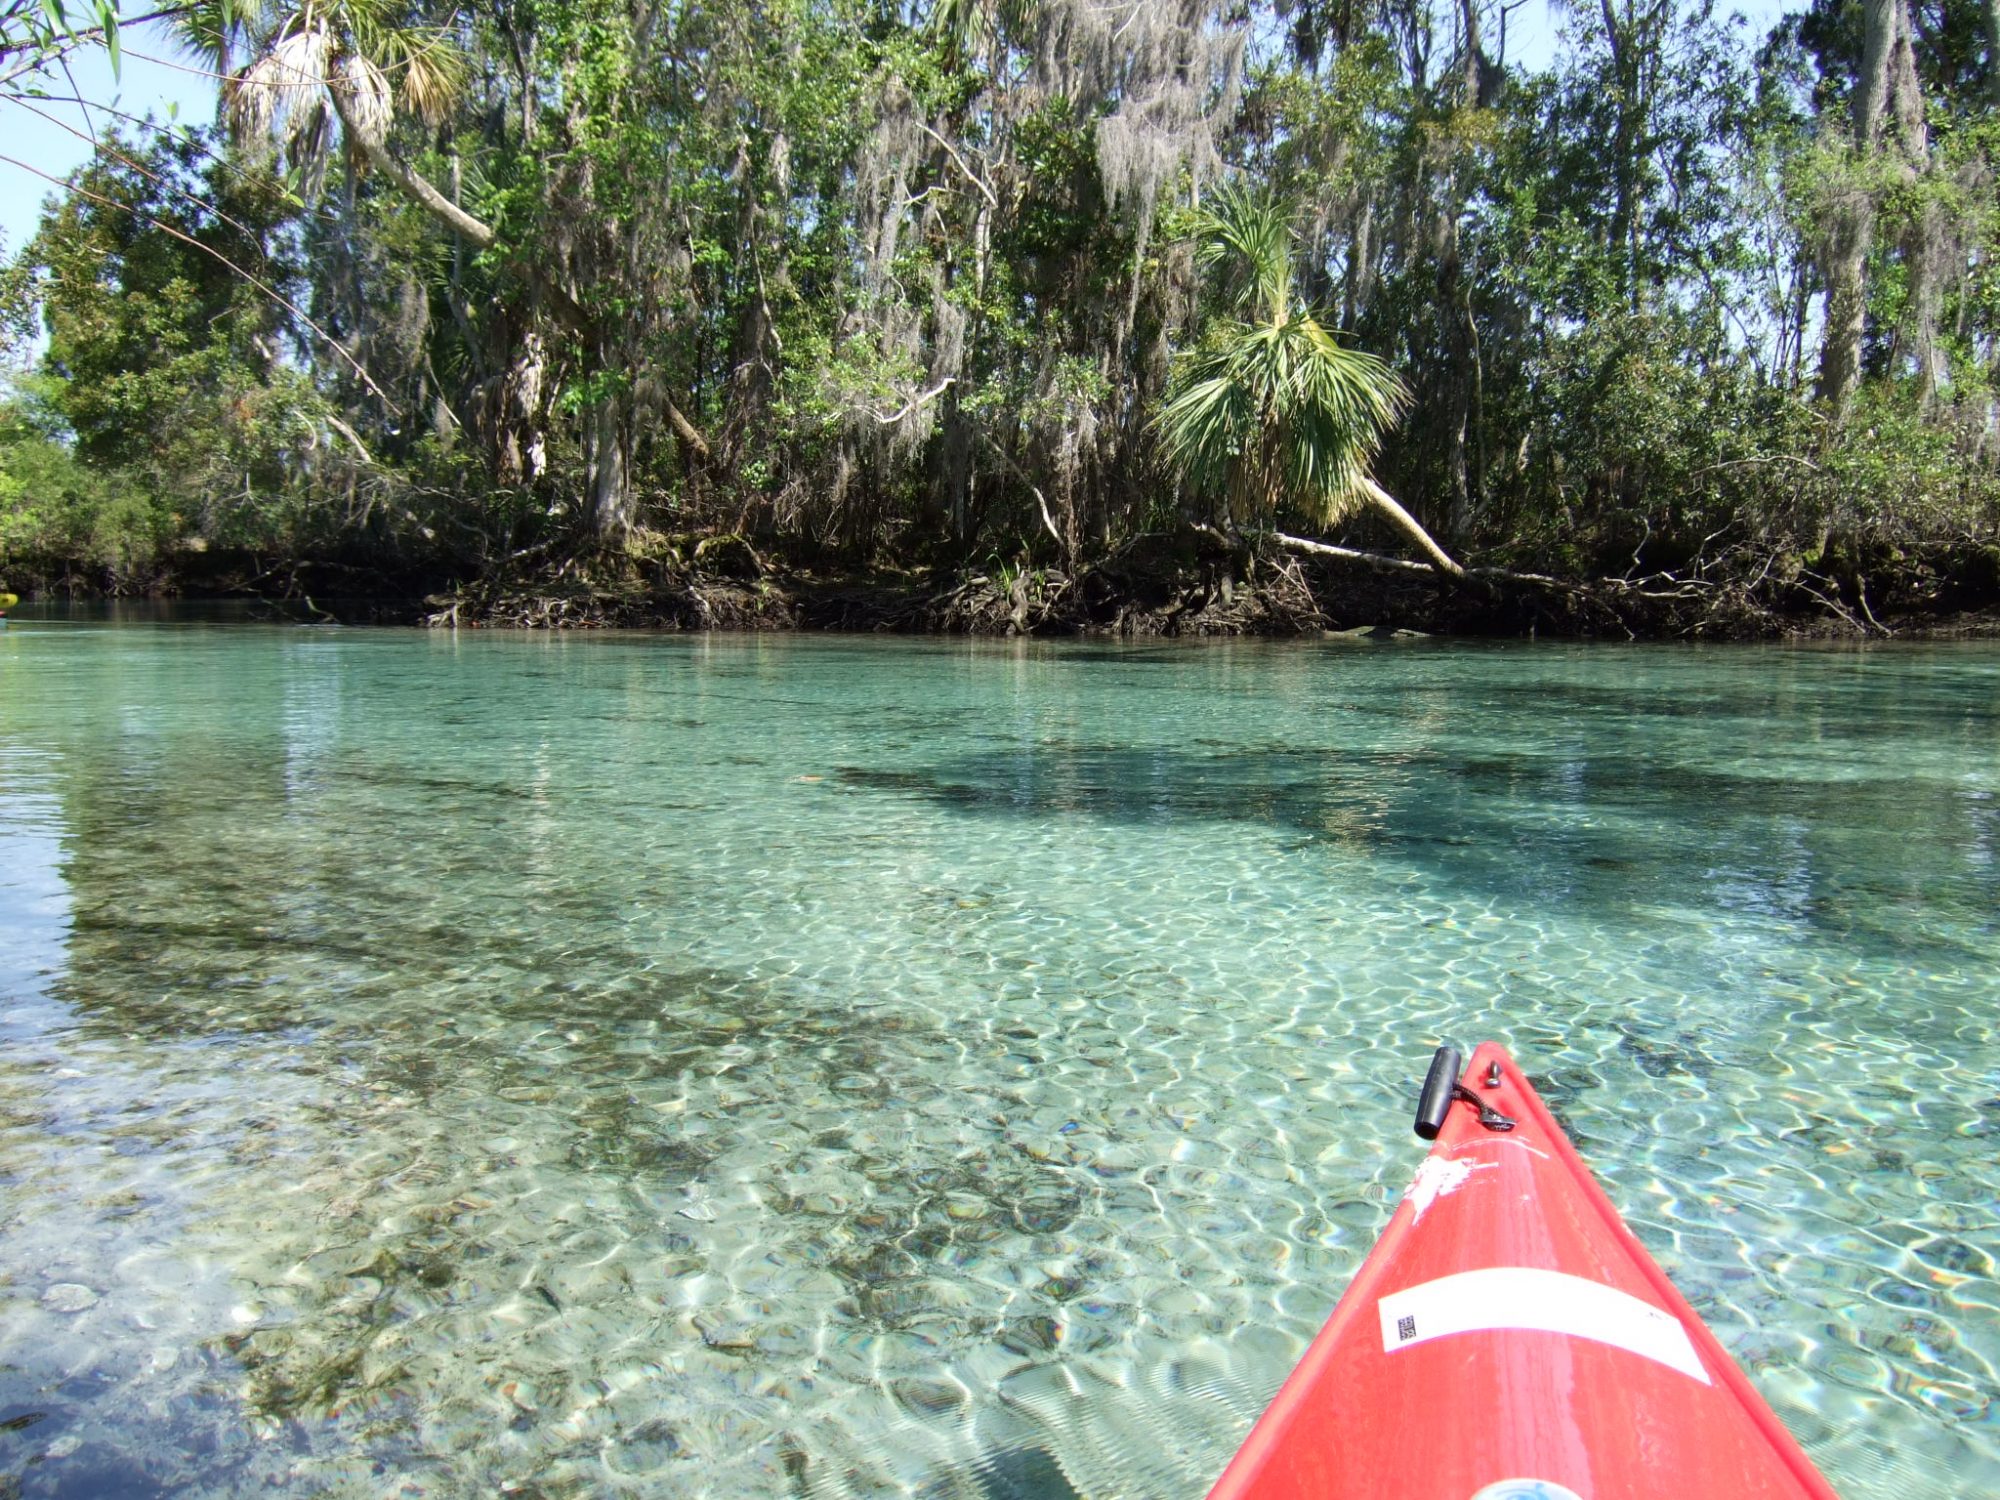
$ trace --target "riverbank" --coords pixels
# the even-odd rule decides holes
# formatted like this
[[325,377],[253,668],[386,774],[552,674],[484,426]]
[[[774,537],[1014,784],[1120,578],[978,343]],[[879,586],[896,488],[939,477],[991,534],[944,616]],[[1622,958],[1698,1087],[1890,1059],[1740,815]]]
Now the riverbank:
[[1251,636],[1290,637],[1343,632],[1411,632],[1462,637],[1692,640],[1954,638],[2000,636],[2000,548],[1966,545],[1822,560],[1816,569],[1795,558],[1739,557],[1688,569],[1578,577],[1547,571],[1534,562],[1479,564],[1453,579],[1406,559],[1271,533],[1233,539],[1206,528],[1141,535],[1093,560],[1069,566],[1005,562],[927,566],[845,565],[763,548],[739,536],[648,537],[625,549],[578,553],[511,567],[468,570],[439,563],[322,559],[272,566],[262,559],[198,554],[165,561],[142,573],[97,577],[63,565],[13,564],[3,578],[29,599],[111,597],[236,598],[302,619],[465,628],[812,630],[977,635]]

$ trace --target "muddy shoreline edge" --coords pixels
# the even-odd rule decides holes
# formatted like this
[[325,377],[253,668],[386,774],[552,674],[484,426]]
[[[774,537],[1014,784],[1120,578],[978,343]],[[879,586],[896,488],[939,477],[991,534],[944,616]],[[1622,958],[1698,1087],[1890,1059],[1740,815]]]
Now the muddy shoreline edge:
[[458,569],[331,558],[279,564],[244,556],[188,555],[141,576],[94,577],[58,563],[10,560],[3,578],[25,601],[127,599],[240,601],[259,617],[314,622],[470,628],[837,631],[994,637],[1295,638],[1329,635],[1684,641],[1955,639],[2000,638],[2000,548],[1967,546],[1810,568],[1800,565],[1572,578],[1489,565],[1460,580],[1381,554],[1303,555],[1271,540],[1185,533],[1147,535],[1072,569],[999,561],[906,567],[829,563],[762,552],[740,537],[710,537],[568,558],[534,568]]

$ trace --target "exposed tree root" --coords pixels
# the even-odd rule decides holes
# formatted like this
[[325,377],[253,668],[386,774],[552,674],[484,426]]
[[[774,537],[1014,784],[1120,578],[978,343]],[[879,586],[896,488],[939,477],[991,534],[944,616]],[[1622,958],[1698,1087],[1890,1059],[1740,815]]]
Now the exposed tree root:
[[1698,569],[1583,580],[1493,566],[1468,566],[1460,578],[1443,575],[1429,564],[1278,533],[1235,539],[1203,528],[1136,536],[1106,556],[1074,570],[1033,566],[832,576],[776,565],[735,536],[546,564],[532,577],[483,579],[428,599],[425,622],[437,626],[497,625],[534,628],[817,629],[982,635],[1295,636],[1371,627],[1476,636],[1612,637],[1622,639],[1752,639],[1811,634],[1879,639],[1929,628],[1957,634],[1992,633],[1991,599],[1942,599],[1913,568],[1886,579],[1840,578],[1743,554],[1714,557]]
[[192,556],[146,577],[84,576],[62,562],[10,562],[6,584],[28,598],[174,594],[250,597],[267,602],[278,618],[410,621],[450,628],[820,629],[993,635],[1294,636],[1379,627],[1456,635],[1705,639],[2000,635],[2000,549],[1977,539],[1934,551],[1821,552],[1810,567],[1774,548],[1739,547],[1699,556],[1676,569],[1584,578],[1476,564],[1451,578],[1425,562],[1274,532],[1233,538],[1209,527],[1135,535],[1109,553],[1073,567],[1002,566],[833,572],[766,554],[742,535],[641,536],[623,549],[571,552],[549,543],[497,555],[481,575],[443,591],[412,576],[328,560],[272,565],[253,557]]
[[678,539],[648,537],[630,550],[574,554],[525,577],[498,572],[446,593],[428,596],[423,624],[449,627],[483,625],[541,628],[789,629],[801,625],[790,592],[767,581],[767,565],[745,539],[733,535]]

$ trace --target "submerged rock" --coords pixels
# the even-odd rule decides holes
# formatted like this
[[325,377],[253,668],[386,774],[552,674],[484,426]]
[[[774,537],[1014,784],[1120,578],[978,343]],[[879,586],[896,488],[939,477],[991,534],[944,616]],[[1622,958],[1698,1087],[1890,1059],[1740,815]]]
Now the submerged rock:
[[1391,627],[1383,625],[1371,625],[1342,629],[1329,629],[1322,633],[1325,639],[1367,642],[1404,641],[1430,639],[1430,633],[1406,628]]
[[43,1306],[54,1312],[65,1313],[78,1313],[96,1305],[100,1300],[100,1293],[82,1284],[65,1282],[51,1285],[44,1293],[41,1299]]

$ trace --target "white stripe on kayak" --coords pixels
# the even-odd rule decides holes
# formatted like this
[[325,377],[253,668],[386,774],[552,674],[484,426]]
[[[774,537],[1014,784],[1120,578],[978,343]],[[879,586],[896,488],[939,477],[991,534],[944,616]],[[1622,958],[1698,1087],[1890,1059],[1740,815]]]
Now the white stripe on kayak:
[[1613,1346],[1668,1366],[1707,1384],[1712,1383],[1684,1327],[1676,1317],[1644,1300],[1604,1284],[1568,1274],[1534,1268],[1494,1267],[1448,1275],[1383,1297],[1378,1303],[1385,1354],[1436,1338],[1478,1331],[1520,1329],[1554,1332]]

